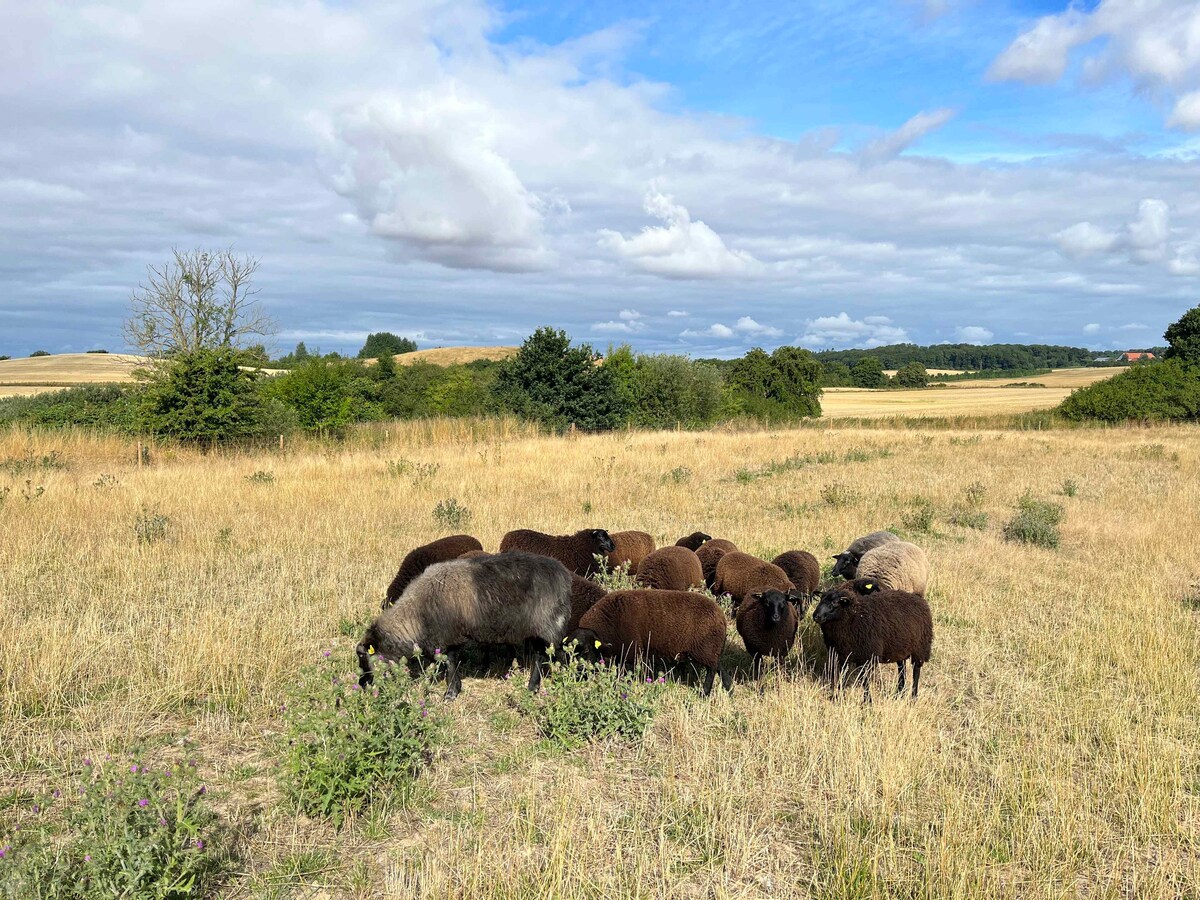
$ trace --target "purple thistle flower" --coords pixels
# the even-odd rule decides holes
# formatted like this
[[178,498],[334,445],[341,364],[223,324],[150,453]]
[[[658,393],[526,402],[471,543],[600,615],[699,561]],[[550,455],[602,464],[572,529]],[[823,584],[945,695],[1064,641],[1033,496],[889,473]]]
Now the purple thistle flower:
[[322,652],[324,653],[322,654],[323,658],[329,658],[331,654],[331,651],[327,650]]
[[40,807],[36,804],[35,803],[32,807],[32,811],[35,815],[36,814],[40,813]]
[[198,850],[202,850],[204,847],[204,843],[202,839],[197,838],[195,841],[195,846]]
[[140,808],[144,808],[148,806],[150,800],[142,798],[138,801],[138,805]]
[[85,862],[91,862],[92,858],[90,854],[85,854],[84,859]]
[[206,786],[202,785],[201,785],[198,792],[199,795],[203,795],[206,794]]
[[130,766],[130,773],[133,774],[137,774],[139,770],[139,767],[135,764]]
[[660,676],[658,680],[660,684],[666,684],[665,675],[662,676]]
[[85,757],[83,760],[83,765],[86,767],[91,767],[93,763],[90,757]]
[[171,770],[165,770],[164,775],[164,777],[169,778],[170,778],[172,774]]
[[426,718],[428,715],[428,710],[424,709],[422,709],[421,714],[422,718]]
[[158,819],[158,824],[160,827],[164,827],[167,825],[167,821],[163,818]]
[[6,845],[6,846],[0,849],[0,860],[6,857],[7,853],[11,850],[10,846]]
[[59,799],[61,796],[61,791],[56,789],[53,793],[52,795],[54,799]]
[[356,683],[351,684],[349,689],[353,692],[361,690],[361,687]]

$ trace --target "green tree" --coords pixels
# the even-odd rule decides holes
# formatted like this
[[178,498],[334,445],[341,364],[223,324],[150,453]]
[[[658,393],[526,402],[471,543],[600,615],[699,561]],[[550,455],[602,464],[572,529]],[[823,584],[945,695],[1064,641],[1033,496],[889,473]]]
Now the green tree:
[[44,350],[37,350],[30,354],[30,358],[49,356],[51,355],[48,351]]
[[747,415],[774,421],[821,415],[820,405],[822,366],[808,351],[792,346],[781,346],[769,355],[760,348],[753,348],[746,355],[729,363],[726,376],[727,395],[724,404],[725,415]]
[[309,431],[338,433],[354,422],[374,420],[382,417],[382,411],[375,399],[374,387],[361,364],[351,361],[338,360],[332,361],[311,357],[285,374],[270,380],[263,389],[267,395],[283,402],[294,411],[299,425]]
[[919,362],[913,361],[900,366],[894,379],[895,383],[906,388],[922,388],[928,386],[928,375],[925,366]]
[[810,352],[798,347],[785,345],[777,348],[771,355],[771,361],[775,369],[776,377],[768,396],[803,416],[819,416],[821,412],[820,404],[822,367]]
[[888,379],[878,358],[873,356],[869,356],[861,359],[854,365],[851,371],[853,384],[858,387],[867,388],[877,388],[885,386]]
[[502,407],[522,416],[561,430],[573,425],[586,431],[601,431],[618,427],[625,417],[612,372],[598,363],[598,358],[589,344],[572,347],[566,331],[543,327],[526,339],[518,353],[501,364],[495,385],[496,397]]
[[201,349],[178,355],[169,366],[149,370],[140,400],[140,423],[150,433],[208,446],[261,433],[265,410],[255,387],[256,375],[241,368],[240,353],[228,347]]
[[372,368],[371,373],[373,377],[376,381],[383,382],[389,381],[396,377],[397,368],[394,355],[385,353],[379,356],[376,361],[376,366]]
[[1200,367],[1200,305],[1189,310],[1177,321],[1167,328],[1164,336],[1169,344],[1164,358],[1176,360],[1188,366]]
[[358,358],[362,359],[377,358],[384,355],[393,356],[418,350],[416,343],[410,339],[398,336],[389,332],[370,333],[363,346],[358,353]]
[[1114,422],[1141,419],[1161,420],[1165,419],[1192,420],[1200,418],[1200,376],[1195,369],[1174,358],[1157,365],[1136,366],[1116,376],[1074,391],[1060,406],[1059,410],[1064,417],[1074,420],[1091,419]]

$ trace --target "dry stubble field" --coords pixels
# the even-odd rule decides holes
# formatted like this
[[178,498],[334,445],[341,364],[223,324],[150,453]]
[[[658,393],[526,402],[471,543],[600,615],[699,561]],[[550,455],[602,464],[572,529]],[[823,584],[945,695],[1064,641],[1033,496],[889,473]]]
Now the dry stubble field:
[[[1200,895],[1200,586],[1200,432],[1193,428],[1021,432],[819,427],[755,433],[639,433],[565,439],[529,436],[516,426],[440,423],[361,432],[345,445],[225,457],[156,450],[151,468],[134,470],[132,446],[120,440],[12,432],[0,435],[0,460],[59,452],[67,467],[0,478],[12,491],[0,512],[0,777],[4,791],[27,795],[84,755],[167,741],[187,729],[204,750],[203,773],[242,846],[241,870],[223,888],[229,896],[562,897],[1195,897]],[[587,525],[648,530],[665,543],[700,526],[762,555],[797,547],[825,555],[859,533],[894,524],[925,500],[937,510],[932,533],[913,536],[933,557],[934,654],[916,704],[891,699],[884,684],[869,707],[855,693],[834,702],[811,674],[823,654],[811,619],[799,654],[760,693],[744,682],[704,702],[683,686],[674,689],[644,742],[564,754],[544,746],[510,703],[511,683],[470,679],[453,711],[453,738],[426,773],[415,804],[362,820],[341,832],[297,816],[281,799],[271,775],[280,692],[299,668],[368,620],[404,551],[439,534],[431,509],[449,496],[471,509],[470,530],[492,548],[510,526],[563,532]],[[1024,492],[1065,504],[1062,546],[1057,552],[1004,542],[999,530]],[[985,485],[989,526],[981,532],[948,524],[972,482]],[[166,540],[140,547],[133,526],[146,511],[170,518]],[[769,461],[832,451],[838,459],[755,477]],[[439,464],[432,477],[389,476],[388,460]],[[1078,483],[1076,497],[1056,496],[1066,478]],[[45,493],[24,501],[25,477]],[[273,473],[273,483],[247,481],[257,470]]]

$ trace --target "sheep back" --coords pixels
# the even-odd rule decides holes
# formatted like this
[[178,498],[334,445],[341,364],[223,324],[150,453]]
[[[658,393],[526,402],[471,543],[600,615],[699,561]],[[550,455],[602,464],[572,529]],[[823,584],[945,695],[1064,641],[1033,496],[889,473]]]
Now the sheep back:
[[505,533],[500,545],[500,552],[517,551],[544,556],[557,560],[573,573],[585,577],[594,574],[597,568],[595,555],[606,556],[616,548],[611,537],[604,529],[584,529],[572,535],[555,536],[528,529],[520,529]]
[[820,581],[820,564],[813,554],[800,550],[794,550],[782,553],[773,560],[772,564],[782,569],[796,590],[810,595],[817,591]]
[[683,547],[694,552],[707,542],[711,540],[711,536],[701,531],[697,531],[681,538],[676,542],[675,546]]
[[736,545],[730,541],[718,538],[710,540],[703,544],[696,553],[701,562],[706,587],[710,589],[714,587],[717,566],[722,556],[737,549]]
[[482,543],[471,535],[459,534],[440,538],[425,545],[415,548],[405,556],[395,576],[387,589],[382,606],[385,609],[394,604],[410,583],[432,565],[455,559],[470,551],[482,551]]
[[685,591],[694,586],[702,586],[704,582],[702,566],[695,552],[679,546],[669,546],[656,550],[641,561],[637,571],[637,580],[648,588],[660,590]]
[[618,654],[621,659],[636,660],[647,654],[666,660],[690,659],[700,665],[716,670],[726,641],[727,620],[719,606],[707,597],[691,592],[642,589],[612,592],[599,601],[581,618],[578,634],[581,643],[594,638],[609,648],[606,652]]
[[748,593],[757,590],[775,589],[786,593],[792,590],[792,585],[785,572],[777,566],[740,551],[731,551],[722,556],[717,565],[714,593],[731,595],[734,606],[738,605]]
[[608,565],[610,570],[627,565],[630,573],[636,572],[639,564],[646,556],[655,551],[656,547],[654,539],[648,532],[632,531],[626,531],[614,532],[610,535],[615,546],[615,550],[608,554]]
[[901,541],[898,536],[889,531],[876,531],[857,538],[841,553],[833,557],[836,561],[832,570],[832,575],[849,579],[855,578],[858,566],[862,557],[869,551],[886,543]]
[[877,579],[886,588],[924,595],[927,589],[929,573],[928,559],[924,551],[917,545],[902,541],[894,541],[878,546],[864,554],[857,568],[857,578]]
[[570,604],[571,608],[569,621],[563,636],[568,637],[575,632],[583,615],[602,598],[607,594],[606,590],[594,581],[572,574],[570,597]]

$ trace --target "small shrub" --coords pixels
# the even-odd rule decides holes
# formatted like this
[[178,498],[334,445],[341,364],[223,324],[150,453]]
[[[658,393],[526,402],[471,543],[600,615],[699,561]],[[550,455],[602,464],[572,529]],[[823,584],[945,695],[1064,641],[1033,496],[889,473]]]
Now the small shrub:
[[376,673],[374,685],[363,691],[350,664],[326,651],[319,663],[305,668],[283,707],[284,731],[277,777],[283,793],[307,815],[325,817],[341,828],[347,819],[378,800],[397,799],[405,803],[411,798],[418,776],[445,735],[446,715],[433,699],[440,665],[428,666],[413,680],[401,666],[385,667]]
[[220,548],[225,549],[229,548],[232,544],[233,528],[226,526],[219,529],[216,535],[216,545]]
[[246,476],[246,480],[250,483],[254,484],[269,485],[273,484],[275,480],[274,474],[270,471],[259,470],[250,475]]
[[93,487],[100,490],[111,490],[117,487],[120,483],[116,476],[109,474],[101,474],[93,484]]
[[28,504],[39,498],[45,493],[45,489],[44,485],[40,485],[34,486],[31,479],[26,479],[22,491],[22,496]]
[[982,506],[986,498],[987,492],[987,488],[982,482],[977,480],[968,485],[964,492],[965,500],[968,506],[975,508]]
[[413,485],[418,486],[427,481],[431,480],[439,472],[441,467],[439,463],[418,463],[413,466]]
[[14,476],[36,471],[61,470],[67,468],[66,462],[59,451],[51,451],[50,453],[39,456],[31,454],[24,457],[10,457],[0,461],[0,471]]
[[925,534],[932,532],[932,527],[935,516],[935,510],[932,504],[927,500],[921,499],[914,508],[902,515],[902,521],[904,528],[911,532]]
[[195,760],[155,769],[146,766],[136,754],[127,760],[109,760],[95,765],[85,758],[81,774],[51,796],[39,799],[9,837],[0,840],[0,896],[11,898],[58,898],[69,900],[99,897],[176,898],[207,895],[224,859],[215,816],[207,804],[205,786],[199,781]]
[[5,486],[0,488],[0,509],[3,508],[11,491],[11,487]]
[[438,502],[433,511],[433,519],[444,528],[458,528],[467,524],[471,519],[471,513],[469,509],[461,504],[454,498],[448,498]]
[[594,557],[596,564],[596,572],[591,578],[607,591],[628,590],[642,587],[630,573],[628,564],[610,568],[606,557],[597,553]]
[[1184,595],[1181,602],[1185,609],[1196,611],[1200,611],[1200,583],[1196,583],[1191,585],[1188,593]]
[[670,480],[677,484],[687,483],[691,480],[693,473],[689,467],[684,466],[680,466],[671,470],[668,476]]
[[1049,549],[1056,549],[1061,541],[1057,527],[1063,518],[1063,509],[1060,505],[1035,499],[1027,495],[1019,501],[1017,514],[1005,525],[1004,536],[1006,540],[1031,544]]
[[593,510],[593,503],[589,500],[585,500],[581,505],[581,510],[583,514],[590,514]]
[[543,681],[542,691],[536,697],[528,692],[519,678],[513,678],[516,707],[533,719],[541,736],[565,748],[571,748],[590,741],[607,739],[636,740],[642,737],[650,724],[666,689],[665,677],[641,676],[623,673],[615,664],[595,663],[576,657],[573,643],[559,650],[551,659],[549,678]]
[[167,536],[170,521],[167,516],[156,510],[152,511],[143,505],[141,512],[136,519],[134,528],[138,543],[144,545],[152,544],[162,540]]
[[987,513],[981,510],[971,509],[961,509],[951,514],[950,521],[952,524],[977,530],[983,530],[987,528],[989,517]]
[[412,462],[403,458],[386,461],[385,466],[385,471],[388,476],[393,477],[400,477],[409,473],[413,466]]
[[1060,492],[1063,496],[1070,497],[1074,497],[1077,495],[1079,487],[1077,482],[1073,479],[1065,479],[1062,483]]
[[752,471],[743,467],[735,472],[735,480],[740,484],[747,484],[755,480],[758,476]]
[[860,495],[853,487],[841,482],[833,482],[822,487],[820,494],[823,501],[829,506],[838,507],[852,506],[860,499]]

